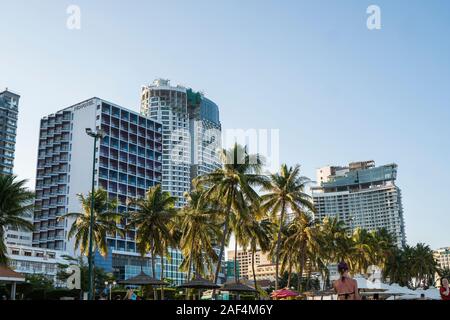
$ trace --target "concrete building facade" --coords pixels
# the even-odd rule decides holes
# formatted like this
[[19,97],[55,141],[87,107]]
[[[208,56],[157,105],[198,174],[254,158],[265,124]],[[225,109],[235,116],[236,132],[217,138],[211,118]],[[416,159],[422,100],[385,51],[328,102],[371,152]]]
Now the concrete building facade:
[[396,185],[397,171],[397,164],[390,164],[376,167],[374,161],[354,162],[345,167],[332,167],[328,166],[317,170],[317,181],[320,181],[320,185],[312,188],[313,201],[316,208],[315,218],[321,220],[326,216],[337,217],[344,222],[350,230],[361,228],[369,230],[387,229],[396,238],[398,246],[405,245],[406,240],[401,192],[400,188]]

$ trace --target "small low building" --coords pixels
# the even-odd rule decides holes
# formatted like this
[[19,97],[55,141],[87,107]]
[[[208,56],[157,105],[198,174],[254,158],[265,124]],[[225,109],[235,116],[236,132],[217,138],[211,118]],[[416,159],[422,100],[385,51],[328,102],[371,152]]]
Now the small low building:
[[7,245],[7,253],[9,260],[9,267],[13,270],[21,273],[25,275],[28,274],[34,274],[45,275],[57,285],[57,281],[56,277],[58,269],[58,263],[68,263],[61,256],[67,253],[60,251],[36,247]]
[[10,290],[10,298],[11,300],[15,300],[16,294],[16,287],[17,283],[21,283],[25,282],[25,278],[23,275],[8,268],[3,266],[0,266],[0,283],[4,283],[8,285],[10,285],[11,289]]

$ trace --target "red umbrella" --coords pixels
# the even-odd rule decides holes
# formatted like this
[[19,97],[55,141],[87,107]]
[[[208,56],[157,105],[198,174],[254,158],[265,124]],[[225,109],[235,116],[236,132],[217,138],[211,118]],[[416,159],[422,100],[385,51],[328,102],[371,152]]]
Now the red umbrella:
[[276,290],[272,292],[271,297],[274,298],[280,299],[281,298],[295,297],[299,295],[297,292],[286,289],[279,289],[281,290]]

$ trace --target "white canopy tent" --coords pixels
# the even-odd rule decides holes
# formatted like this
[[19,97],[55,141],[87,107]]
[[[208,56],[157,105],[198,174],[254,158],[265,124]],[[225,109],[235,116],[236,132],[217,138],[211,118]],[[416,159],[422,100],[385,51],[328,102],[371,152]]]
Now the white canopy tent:
[[439,291],[440,290],[432,286],[427,289],[428,290],[421,289],[417,289],[416,291],[419,296],[422,294],[424,294],[425,298],[435,300],[441,300],[441,296]]
[[362,295],[374,295],[376,294],[385,296],[389,296],[388,300],[402,299],[398,297],[404,296],[405,298],[409,297],[409,299],[416,299],[420,297],[420,292],[415,291],[410,289],[406,287],[403,287],[397,284],[392,284],[392,285],[384,283],[379,280],[371,281],[361,277],[359,277],[354,279],[358,282],[357,283]]

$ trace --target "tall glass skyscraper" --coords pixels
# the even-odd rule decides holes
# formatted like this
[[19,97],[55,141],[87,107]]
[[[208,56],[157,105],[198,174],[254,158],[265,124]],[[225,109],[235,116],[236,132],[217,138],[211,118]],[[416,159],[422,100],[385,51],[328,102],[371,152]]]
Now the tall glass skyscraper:
[[20,96],[6,89],[6,90],[0,93],[0,174],[12,174],[13,172],[16,138],[18,114],[18,109]]
[[317,169],[317,180],[321,185],[312,189],[313,199],[317,211],[316,218],[321,220],[327,216],[337,217],[353,230],[359,227],[369,230],[387,229],[396,238],[398,246],[404,245],[406,240],[401,193],[400,189],[395,183],[397,176],[397,164],[390,164],[376,167],[374,161],[365,161],[352,163],[345,167],[329,166]]
[[[162,169],[162,188],[178,199],[176,206],[181,207],[186,205],[185,192],[190,192],[192,185],[192,180],[199,175],[208,173],[220,167],[220,162],[218,150],[221,146],[221,126],[219,118],[219,108],[214,102],[206,98],[203,94],[181,86],[171,86],[169,80],[157,79],[151,85],[143,86],[141,94],[141,114],[162,123],[163,160]],[[172,260],[181,262],[182,258],[180,250],[171,250]],[[180,273],[178,278],[185,279],[186,274]],[[221,273],[221,278],[225,276]]]
[[191,178],[193,179],[198,176],[212,172],[221,166],[219,155],[219,150],[221,146],[221,124],[219,118],[219,108],[215,103],[200,93],[187,89],[189,120],[189,127],[191,147]]

